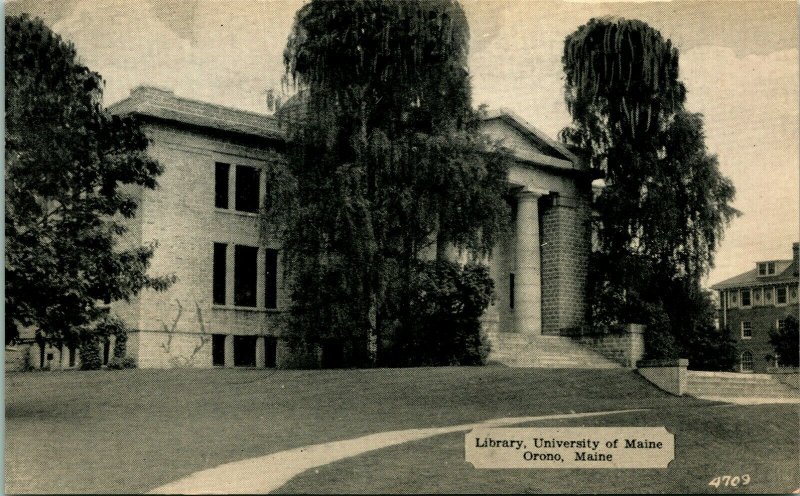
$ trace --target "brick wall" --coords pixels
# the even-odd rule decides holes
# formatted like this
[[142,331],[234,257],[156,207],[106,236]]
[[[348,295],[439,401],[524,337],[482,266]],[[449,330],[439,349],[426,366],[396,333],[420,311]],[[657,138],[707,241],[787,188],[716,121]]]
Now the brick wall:
[[555,197],[549,204],[541,205],[542,265],[542,308],[543,334],[558,334],[561,329],[580,327],[585,324],[587,311],[586,292],[586,281],[590,248],[589,199],[577,195],[576,197]]
[[[785,319],[788,314],[798,318],[798,306],[796,302],[783,306],[764,306],[748,308],[732,308],[727,310],[727,323],[733,337],[736,341],[737,350],[740,355],[745,351],[750,351],[753,356],[754,372],[766,372],[767,367],[774,364],[764,358],[768,355],[774,355],[774,350],[769,341],[769,332],[776,327],[776,321]],[[751,323],[752,337],[743,339],[741,330],[743,320]]]

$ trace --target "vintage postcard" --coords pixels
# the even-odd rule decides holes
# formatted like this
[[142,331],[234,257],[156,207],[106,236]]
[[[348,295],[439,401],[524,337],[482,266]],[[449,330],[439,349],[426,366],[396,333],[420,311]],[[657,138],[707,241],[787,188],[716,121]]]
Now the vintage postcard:
[[9,494],[524,493],[800,493],[800,381],[798,374],[800,195],[800,64],[797,5],[794,1],[384,0],[5,0],[5,15],[5,351],[4,488]]

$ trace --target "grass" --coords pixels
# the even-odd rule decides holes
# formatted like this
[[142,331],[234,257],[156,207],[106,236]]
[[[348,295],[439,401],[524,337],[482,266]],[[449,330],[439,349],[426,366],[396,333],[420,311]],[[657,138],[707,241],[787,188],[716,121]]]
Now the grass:
[[[492,367],[310,371],[218,370],[139,370],[10,374],[6,378],[6,492],[39,493],[143,492],[207,467],[311,444],[344,439],[386,430],[451,425],[493,418],[644,407],[675,413],[676,428],[683,429],[681,413],[695,411],[703,419],[709,403],[694,399],[673,397],[656,389],[632,372],[621,370],[572,371]],[[285,490],[374,492],[422,489],[435,480],[418,481],[413,474],[428,469],[428,457],[446,456],[463,463],[463,450],[453,455],[459,436],[443,436],[422,442],[379,451],[341,463],[357,468],[380,462],[384,453],[396,453],[398,461],[379,472],[383,479],[335,478],[337,464],[322,469],[331,476],[327,482],[302,476]],[[524,487],[481,485],[496,476],[483,472],[473,473],[468,486],[451,486],[451,471],[436,472],[443,485],[430,490],[513,492]],[[787,427],[781,423],[767,425],[777,430]],[[393,484],[392,478],[416,480]],[[775,434],[763,438],[774,444]],[[737,461],[734,451],[725,459]],[[385,486],[375,486],[375,480],[384,480]],[[717,443],[716,437],[709,436],[708,443]],[[615,421],[610,417],[596,422]]]
[[[768,493],[787,494],[800,487],[798,464],[798,409],[796,405],[763,405],[742,407],[670,407],[644,412],[574,420],[539,422],[535,426],[664,426],[676,436],[675,458],[667,469],[509,469],[499,470],[477,469],[464,461],[464,433],[450,434],[373,452],[321,467],[298,476],[280,490],[286,493],[393,493],[404,492],[430,494],[437,493],[674,493]],[[716,476],[749,474],[752,481],[746,486],[717,488],[707,485]]]

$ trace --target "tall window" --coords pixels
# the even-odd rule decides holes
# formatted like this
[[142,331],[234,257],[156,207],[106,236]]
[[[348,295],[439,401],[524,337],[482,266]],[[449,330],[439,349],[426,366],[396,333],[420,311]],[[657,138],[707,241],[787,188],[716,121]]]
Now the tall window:
[[228,209],[229,207],[229,174],[230,164],[217,162],[215,165],[215,207],[219,208]]
[[509,308],[514,310],[515,298],[515,274],[510,272],[509,277]]
[[767,265],[767,273],[768,275],[772,275],[775,274],[775,263],[773,262],[769,262]]
[[786,287],[777,287],[776,290],[776,303],[779,304],[785,304],[787,301],[787,294]]
[[236,172],[235,186],[236,190],[235,207],[237,211],[256,213],[259,208],[259,170],[254,167],[237,165]]
[[741,324],[741,337],[745,339],[748,339],[752,337],[752,329],[751,322],[747,321],[743,321]]
[[214,243],[213,266],[213,303],[216,304],[222,305],[226,304],[226,273],[227,269],[226,264],[226,257],[227,245],[220,243]]
[[269,309],[273,309],[277,308],[277,270],[278,254],[277,250],[271,249],[265,249],[265,307]]
[[741,303],[743,307],[750,306],[751,304],[751,300],[750,298],[751,294],[749,289],[745,289],[741,291]]
[[234,253],[234,305],[238,306],[255,307],[257,299],[257,255],[258,249],[255,247],[236,245]]
[[766,275],[767,271],[767,264],[765,263],[759,263],[758,266],[758,272],[760,276],[762,276]]
[[741,355],[741,361],[740,363],[742,372],[749,372],[753,371],[753,354],[749,351],[744,351]]

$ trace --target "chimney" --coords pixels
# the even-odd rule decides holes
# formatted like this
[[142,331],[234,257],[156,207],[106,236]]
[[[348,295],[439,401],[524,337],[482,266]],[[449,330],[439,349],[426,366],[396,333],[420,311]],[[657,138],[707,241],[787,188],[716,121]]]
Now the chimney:
[[800,250],[800,243],[796,242],[793,245],[793,259],[794,275],[797,276],[800,268],[799,252]]

